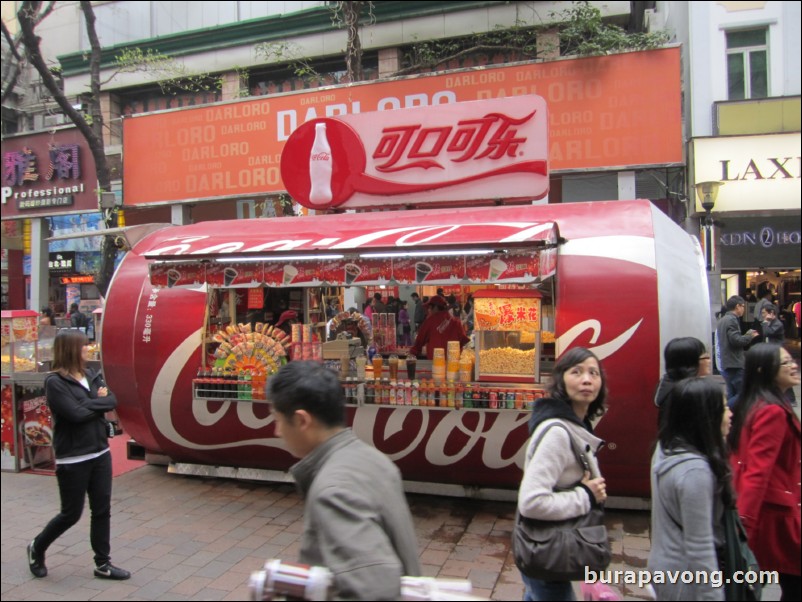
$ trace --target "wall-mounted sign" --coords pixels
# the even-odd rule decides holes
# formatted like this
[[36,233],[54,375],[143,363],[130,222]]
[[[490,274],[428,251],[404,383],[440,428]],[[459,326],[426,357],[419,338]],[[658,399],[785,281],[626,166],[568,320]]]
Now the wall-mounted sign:
[[76,275],[74,276],[64,276],[60,277],[60,284],[90,284],[94,283],[94,276],[90,275]]
[[540,330],[541,312],[541,299],[535,294],[530,291],[487,291],[480,291],[474,294],[474,306],[475,322],[477,330],[516,330],[534,332]]
[[49,253],[49,263],[48,261],[49,272],[54,274],[61,273],[72,273],[76,271],[75,266],[76,255],[74,251],[60,251],[62,252]]
[[288,192],[300,204],[312,209],[349,208],[495,199],[540,199],[548,193],[548,114],[545,101],[541,96],[527,96],[326,118],[305,123],[292,133],[282,153],[281,174]]
[[[683,163],[681,117],[680,48],[665,49],[479,69],[356,84],[132,117],[123,120],[125,204],[145,205],[221,197],[239,197],[286,191],[279,167],[284,144],[296,128],[314,119],[431,106],[533,95],[543,96],[549,110],[548,162],[551,170],[564,170]],[[514,126],[498,131],[505,122],[499,118],[478,123],[473,136],[463,128],[456,128],[447,135],[435,125],[432,130],[398,130],[396,138],[387,138],[381,147],[366,145],[367,153],[379,152],[380,165],[392,168],[433,153],[442,138],[445,145],[470,151],[472,142],[485,141],[474,157],[485,151],[494,131],[500,133],[490,152],[509,150],[515,141],[505,136]]]
[[[719,189],[713,212],[788,209],[799,210],[802,199],[800,184],[800,147],[802,139],[798,133],[744,136],[730,136],[694,139],[691,143],[693,158],[693,182],[721,181],[725,184]],[[697,196],[696,209],[699,213],[704,211]]]
[[757,216],[746,218],[738,218],[730,217],[720,220],[718,247],[722,269],[785,269],[799,268],[802,236],[800,232],[802,219],[799,214],[785,217],[765,217]]
[[97,210],[96,175],[94,160],[85,140],[77,130],[73,128],[54,132],[7,138],[2,141],[3,168],[2,181],[2,219],[51,215]]

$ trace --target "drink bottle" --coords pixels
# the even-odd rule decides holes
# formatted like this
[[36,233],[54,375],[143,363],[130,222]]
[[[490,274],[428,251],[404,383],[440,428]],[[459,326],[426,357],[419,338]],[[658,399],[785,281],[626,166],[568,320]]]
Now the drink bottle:
[[316,123],[315,128],[315,136],[310,156],[309,174],[311,187],[309,197],[310,203],[314,205],[325,205],[331,202],[332,198],[331,184],[332,172],[332,159],[330,146],[328,141],[325,123]]

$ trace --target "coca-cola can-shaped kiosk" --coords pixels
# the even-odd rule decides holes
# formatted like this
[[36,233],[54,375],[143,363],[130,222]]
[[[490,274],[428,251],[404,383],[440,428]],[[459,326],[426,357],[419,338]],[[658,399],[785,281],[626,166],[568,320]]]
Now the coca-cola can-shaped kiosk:
[[[377,397],[364,391],[349,398],[348,423],[359,436],[389,456],[399,467],[410,490],[449,494],[473,494],[478,486],[512,497],[521,480],[529,413],[517,403],[498,403],[498,395],[521,386],[533,404],[544,392],[552,359],[572,346],[587,346],[600,357],[609,382],[609,410],[595,428],[606,444],[599,458],[613,496],[649,496],[649,453],[656,434],[656,410],[650,398],[661,373],[661,349],[677,335],[709,339],[710,323],[706,274],[699,244],[648,201],[618,201],[555,205],[413,210],[394,213],[358,213],[291,218],[200,223],[186,226],[132,227],[127,233],[132,246],[116,272],[108,294],[102,323],[103,369],[119,400],[118,413],[126,430],[146,452],[168,457],[177,471],[271,479],[286,479],[286,469],[296,461],[277,437],[268,403],[257,394],[240,397],[241,385],[253,391],[263,386],[256,373],[249,382],[226,384],[225,374],[218,378],[227,394],[217,399],[193,395],[193,383],[216,352],[234,361],[258,352],[280,364],[282,341],[235,332],[215,339],[210,329],[209,298],[221,289],[236,287],[361,286],[394,281],[402,285],[456,284],[540,290],[537,310],[553,314],[552,348],[531,303],[519,315],[539,337],[533,355],[541,375],[529,383],[480,383],[495,407],[433,406],[365,403]],[[496,314],[483,316],[484,324],[503,326],[510,314],[501,306]],[[460,396],[471,386],[458,387]]]

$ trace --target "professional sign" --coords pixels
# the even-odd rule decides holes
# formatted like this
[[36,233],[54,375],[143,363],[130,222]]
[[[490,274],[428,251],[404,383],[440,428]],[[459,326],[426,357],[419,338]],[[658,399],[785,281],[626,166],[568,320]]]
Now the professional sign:
[[77,130],[73,128],[54,132],[7,138],[2,141],[3,168],[1,201],[3,219],[58,215],[56,214],[96,211],[97,207],[95,163],[86,141]]
[[[693,182],[718,181],[725,182],[718,192],[714,212],[786,209],[799,209],[802,198],[800,184],[800,133],[796,133],[747,136],[732,136],[694,139],[691,143],[693,158]],[[696,211],[703,212],[699,199],[696,197]]]
[[802,218],[797,214],[784,217],[765,217],[757,216],[746,218],[735,218],[731,217],[721,220],[718,241],[719,254],[722,269],[796,269],[800,267],[801,237],[800,231]]
[[[479,69],[344,86],[131,117],[124,120],[124,197],[128,206],[283,192],[288,189],[278,168],[285,143],[295,129],[312,120],[381,111],[530,95],[541,95],[548,106],[549,152],[547,158],[551,171],[645,165],[678,164],[683,162],[681,122],[680,48],[658,50]],[[401,149],[387,144],[378,151],[390,153],[383,162],[386,168],[402,165],[401,158],[393,164],[391,150]],[[431,151],[433,138],[421,141],[423,153]],[[407,149],[411,151],[417,139],[411,138]],[[372,154],[374,147],[365,147]]]

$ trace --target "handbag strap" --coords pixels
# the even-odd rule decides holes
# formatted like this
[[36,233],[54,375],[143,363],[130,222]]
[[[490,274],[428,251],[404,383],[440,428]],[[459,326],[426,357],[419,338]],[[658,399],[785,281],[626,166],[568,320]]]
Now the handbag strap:
[[559,420],[555,420],[546,426],[538,433],[537,438],[531,446],[531,451],[527,456],[527,460],[531,460],[538,446],[547,432],[554,427],[558,427],[566,431],[570,440],[572,449],[579,464],[584,470],[592,473],[589,462],[584,452],[579,445],[570,430]]

